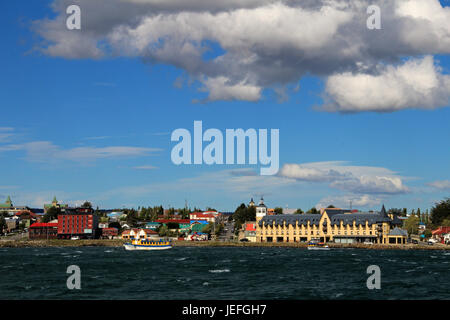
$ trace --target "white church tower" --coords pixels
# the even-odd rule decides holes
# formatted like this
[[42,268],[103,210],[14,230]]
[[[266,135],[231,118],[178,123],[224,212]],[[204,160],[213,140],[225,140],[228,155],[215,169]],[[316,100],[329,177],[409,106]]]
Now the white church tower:
[[267,215],[267,208],[265,204],[264,203],[264,199],[261,197],[260,203],[255,207],[256,211],[256,222],[258,223],[263,217]]

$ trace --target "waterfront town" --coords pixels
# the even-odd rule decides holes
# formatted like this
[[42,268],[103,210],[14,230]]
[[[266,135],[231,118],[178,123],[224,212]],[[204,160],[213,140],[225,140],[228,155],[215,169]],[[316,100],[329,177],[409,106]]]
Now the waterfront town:
[[450,198],[437,203],[430,211],[399,209],[394,208],[387,210],[383,204],[379,211],[371,211],[365,212],[354,209],[335,208],[332,204],[326,208],[312,208],[307,211],[277,207],[269,208],[262,197],[257,203],[252,199],[246,204],[242,203],[234,212],[222,212],[212,208],[192,210],[186,207],[182,209],[169,208],[165,209],[161,206],[134,209],[108,210],[93,207],[88,201],[75,208],[60,202],[55,197],[41,208],[31,208],[25,205],[15,205],[9,195],[5,202],[0,204],[0,235],[2,240],[41,240],[60,239],[69,240],[92,239],[120,239],[124,240],[169,238],[175,241],[201,241],[271,243],[304,243],[315,240],[326,243],[371,245],[375,244],[390,245],[422,244],[447,247],[450,243]]

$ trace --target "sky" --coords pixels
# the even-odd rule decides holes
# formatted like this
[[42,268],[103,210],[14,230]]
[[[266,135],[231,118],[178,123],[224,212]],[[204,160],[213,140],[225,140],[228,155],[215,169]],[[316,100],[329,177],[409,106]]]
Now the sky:
[[[331,205],[364,210],[395,207],[426,210],[450,194],[450,74],[450,5],[448,1],[427,0],[371,1],[311,0],[297,1],[251,0],[240,1],[160,0],[56,0],[52,1],[7,1],[0,4],[0,34],[2,39],[0,83],[0,201],[10,195],[14,204],[41,207],[55,196],[60,202],[78,205],[87,200],[102,208],[115,208],[162,205],[166,207],[212,207],[222,211],[233,211],[241,203],[263,196],[268,207],[311,208]],[[204,130],[215,127],[225,134],[225,129],[279,129],[279,150],[280,168],[276,176],[259,175],[259,165],[174,165],[170,154],[176,143],[171,141],[171,133],[181,127],[193,132],[194,121],[202,121]],[[76,3],[81,9],[81,30],[68,30],[66,7]],[[381,7],[381,29],[368,30],[366,9],[371,3]]]

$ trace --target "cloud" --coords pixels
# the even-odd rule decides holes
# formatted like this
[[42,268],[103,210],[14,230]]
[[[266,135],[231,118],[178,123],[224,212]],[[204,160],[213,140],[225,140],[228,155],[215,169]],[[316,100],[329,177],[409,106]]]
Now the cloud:
[[328,111],[351,112],[371,111],[380,112],[391,112],[409,108],[434,109],[440,107],[448,106],[450,102],[450,76],[441,74],[438,67],[434,65],[433,56],[427,56],[422,59],[416,59],[410,60],[399,66],[387,66],[382,68],[378,74],[353,73],[347,72],[330,76],[326,83],[326,94],[331,102],[322,108]]
[[25,151],[27,160],[41,162],[50,162],[58,160],[68,160],[78,162],[90,162],[100,159],[126,157],[134,157],[145,156],[152,152],[162,151],[161,149],[153,148],[134,147],[126,146],[98,147],[80,147],[69,149],[64,149],[48,141],[36,141],[22,144],[12,145],[8,145],[0,147],[0,151],[16,151],[21,150]]
[[260,98],[262,89],[263,88],[248,84],[245,80],[235,84],[230,83],[230,79],[223,77],[219,77],[217,78],[207,78],[204,82],[204,90],[209,92],[209,97],[204,101],[227,100],[258,101]]
[[[244,1],[158,0],[77,0],[82,10],[82,30],[74,32],[65,29],[66,7],[73,3],[68,0],[54,0],[52,6],[56,18],[33,21],[33,29],[43,40],[35,47],[46,55],[71,59],[114,57],[136,57],[147,63],[172,65],[184,71],[193,79],[201,83],[200,88],[209,92],[208,97],[202,101],[226,100],[256,101],[262,98],[264,89],[280,90],[290,84],[297,83],[301,77],[307,74],[323,77],[331,76],[331,85],[336,77],[360,73],[358,80],[379,75],[380,64],[396,65],[406,57],[450,53],[450,9],[441,5],[438,0],[400,0],[396,1],[376,0],[248,0]],[[416,88],[414,83],[405,82],[415,89],[413,98],[399,97],[399,103],[391,111],[412,107],[428,107],[436,101],[439,107],[444,105],[448,86],[430,94],[423,91],[428,86]],[[382,17],[382,30],[368,30],[366,26],[367,15],[366,10],[369,5],[380,5]],[[344,96],[343,102],[329,101],[329,105],[346,106],[346,102],[359,102]],[[353,111],[365,111],[365,102],[361,105],[352,105]],[[377,77],[366,85],[378,85]],[[404,94],[404,89],[398,89],[393,93]],[[387,110],[385,104],[381,104],[378,109]],[[399,84],[399,74],[394,72],[398,79],[393,82]],[[205,54],[213,51],[214,58]],[[357,81],[345,78],[352,84]],[[433,76],[431,68],[427,74]]]
[[378,206],[382,204],[383,199],[378,197],[374,197],[373,195],[364,194],[362,195],[352,195],[334,196],[326,197],[320,200],[315,207],[318,209],[328,207],[329,205],[333,205],[337,207],[348,209],[350,208],[350,202],[353,208],[358,207],[371,207]]
[[315,162],[317,163],[294,164],[286,164],[280,169],[279,176],[306,182],[322,182],[329,183],[330,188],[333,188],[359,194],[400,194],[409,192],[409,189],[403,184],[402,179],[393,172],[388,169],[378,167],[356,166],[349,166],[344,162]]
[[435,181],[427,184],[427,185],[437,189],[444,190],[450,190],[450,180],[443,180],[439,181]]
[[133,167],[134,169],[143,170],[151,170],[158,169],[158,167],[150,165],[144,165],[142,166],[137,166]]
[[6,142],[11,140],[9,139],[15,135],[14,130],[14,128],[10,127],[0,127],[0,142]]

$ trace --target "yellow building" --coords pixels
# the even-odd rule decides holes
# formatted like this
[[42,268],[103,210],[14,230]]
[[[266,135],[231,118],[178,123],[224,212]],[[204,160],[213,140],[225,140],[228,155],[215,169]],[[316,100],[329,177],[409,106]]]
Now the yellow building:
[[323,209],[320,214],[294,214],[268,215],[256,214],[256,242],[306,242],[315,239],[324,242],[349,243],[368,242],[386,244],[393,243],[398,244],[402,244],[406,243],[407,234],[402,230],[396,227],[401,225],[401,221],[393,216],[389,217],[383,205],[381,212],[373,213],[371,212],[367,213],[353,212],[349,210],[334,208]]

